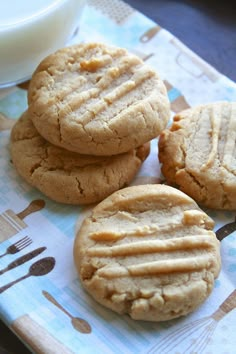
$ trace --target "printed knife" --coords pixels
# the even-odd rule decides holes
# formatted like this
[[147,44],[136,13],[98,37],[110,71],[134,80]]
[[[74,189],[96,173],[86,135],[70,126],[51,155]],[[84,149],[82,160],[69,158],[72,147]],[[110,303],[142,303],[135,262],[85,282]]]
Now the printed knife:
[[8,264],[8,266],[1,270],[0,271],[0,275],[1,275],[6,272],[19,266],[35,257],[43,252],[46,248],[47,247],[40,247],[18,258],[12,262]]

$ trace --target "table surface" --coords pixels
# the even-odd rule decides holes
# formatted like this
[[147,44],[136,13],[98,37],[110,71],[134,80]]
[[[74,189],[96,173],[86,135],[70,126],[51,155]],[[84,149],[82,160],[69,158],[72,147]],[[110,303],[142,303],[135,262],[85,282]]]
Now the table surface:
[[[186,45],[220,72],[236,82],[236,66],[235,62],[236,52],[236,42],[235,38],[236,30],[236,3],[213,0],[190,0],[175,0],[127,0],[126,2],[156,22],[161,26],[169,31],[178,38]],[[0,321],[0,354],[29,354],[30,352],[10,330]]]

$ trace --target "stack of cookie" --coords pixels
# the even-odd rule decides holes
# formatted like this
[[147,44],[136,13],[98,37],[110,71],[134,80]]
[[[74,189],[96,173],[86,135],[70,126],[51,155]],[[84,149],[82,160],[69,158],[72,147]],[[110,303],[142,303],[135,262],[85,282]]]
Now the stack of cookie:
[[11,133],[11,149],[12,161],[20,175],[46,195],[55,201],[72,204],[86,204],[100,201],[115,191],[129,184],[136,174],[149,153],[151,139],[156,138],[166,126],[170,116],[170,108],[166,90],[164,84],[155,71],[150,68],[138,57],[129,53],[125,49],[113,47],[98,43],[91,43],[77,45],[61,49],[43,60],[34,73],[28,90],[28,109],[16,123]]

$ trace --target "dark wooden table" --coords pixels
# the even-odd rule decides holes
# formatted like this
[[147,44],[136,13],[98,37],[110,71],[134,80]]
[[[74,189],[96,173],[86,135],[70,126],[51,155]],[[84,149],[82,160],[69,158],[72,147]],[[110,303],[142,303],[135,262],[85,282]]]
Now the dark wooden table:
[[[236,2],[209,0],[180,0],[127,0],[126,2],[152,19],[160,25],[168,30],[178,38],[191,49],[219,71],[236,82]],[[0,320],[0,354],[30,354],[30,352],[12,333]]]
[[202,0],[127,0],[126,2],[141,12],[145,14],[164,28],[168,30],[201,57],[223,74],[236,81],[236,1]]

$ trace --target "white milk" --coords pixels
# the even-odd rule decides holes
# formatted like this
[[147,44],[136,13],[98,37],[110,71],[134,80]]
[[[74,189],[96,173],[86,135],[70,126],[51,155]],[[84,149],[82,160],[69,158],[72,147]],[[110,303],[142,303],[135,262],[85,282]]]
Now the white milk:
[[35,69],[41,60],[46,56],[59,48],[64,46],[78,26],[78,22],[85,0],[0,0],[0,87],[8,86],[29,79]]

